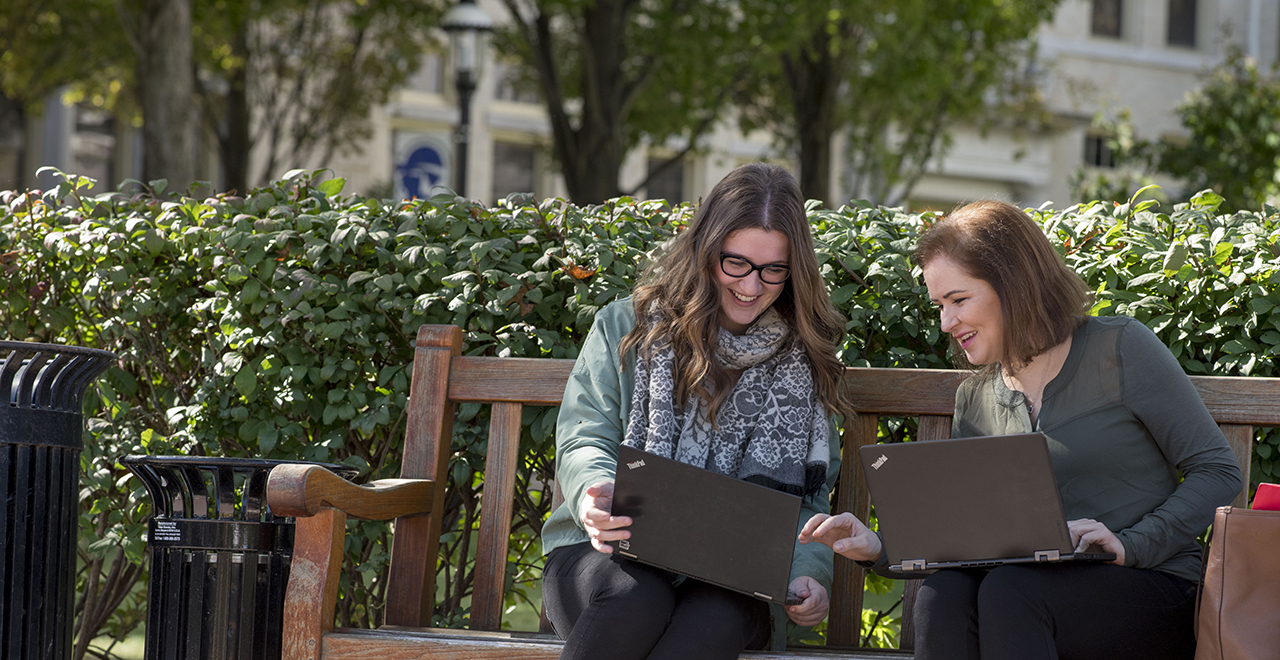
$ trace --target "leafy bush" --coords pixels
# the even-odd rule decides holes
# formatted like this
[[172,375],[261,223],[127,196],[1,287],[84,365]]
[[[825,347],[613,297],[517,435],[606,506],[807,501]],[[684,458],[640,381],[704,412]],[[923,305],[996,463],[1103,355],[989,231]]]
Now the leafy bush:
[[[1224,376],[1279,376],[1275,357],[1280,354],[1280,240],[1280,212],[1267,205],[1263,213],[1244,211],[1220,215],[1221,196],[1205,190],[1169,213],[1158,213],[1153,202],[1078,205],[1059,214],[1041,214],[1039,218],[1063,247],[1067,262],[1095,289],[1094,313],[1101,315],[1119,314],[1137,318],[1156,332],[1189,374]],[[1280,434],[1269,428],[1256,431],[1249,491],[1260,481],[1280,481]]]
[[[691,219],[691,209],[622,198],[594,208],[516,196],[491,209],[454,196],[395,203],[341,194],[343,181],[297,172],[241,197],[183,198],[156,191],[81,197],[84,181],[74,177],[53,191],[0,194],[1,326],[10,338],[106,347],[122,356],[85,402],[89,421],[83,461],[79,639],[85,644],[102,629],[120,636],[137,624],[144,608],[139,580],[146,496],[114,459],[127,453],[181,453],[338,461],[356,466],[366,479],[397,476],[414,335],[421,323],[451,323],[464,327],[467,354],[573,358],[596,310],[628,292],[650,254]],[[1191,373],[1273,376],[1280,339],[1276,213],[1217,215],[1218,197],[1208,193],[1168,214],[1144,205],[1085,204],[1036,216],[1097,293],[1097,312],[1130,314],[1153,326]],[[945,339],[909,255],[918,232],[934,217],[867,205],[826,210],[808,209],[834,303],[850,318],[843,357],[851,365],[946,368]],[[447,490],[435,624],[455,626],[465,622],[473,538],[484,471],[488,412],[476,405],[459,406]],[[508,605],[528,599],[539,572],[538,530],[550,504],[540,488],[551,476],[555,409],[527,409],[510,560]],[[386,524],[352,521],[338,613],[341,625],[380,625],[388,554]],[[1263,432],[1255,446],[1254,480],[1280,478],[1276,436]],[[914,431],[909,420],[884,420],[883,434],[902,439]],[[884,644],[894,636],[892,618],[882,618],[891,627],[867,633]]]

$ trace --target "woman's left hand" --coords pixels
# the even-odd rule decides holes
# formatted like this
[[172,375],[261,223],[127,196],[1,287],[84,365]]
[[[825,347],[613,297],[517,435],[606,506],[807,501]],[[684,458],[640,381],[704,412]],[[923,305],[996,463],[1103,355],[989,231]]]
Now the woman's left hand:
[[800,604],[787,606],[786,610],[790,619],[798,625],[805,626],[813,626],[820,622],[826,617],[829,607],[829,599],[827,591],[818,581],[808,576],[801,576],[792,581],[788,588],[791,592],[804,599]]
[[1121,566],[1125,566],[1125,550],[1123,545],[1110,529],[1106,527],[1101,523],[1091,519],[1079,519],[1068,522],[1068,529],[1076,552],[1083,552],[1091,545],[1096,545],[1102,548],[1102,551],[1115,553],[1116,559],[1112,563]]

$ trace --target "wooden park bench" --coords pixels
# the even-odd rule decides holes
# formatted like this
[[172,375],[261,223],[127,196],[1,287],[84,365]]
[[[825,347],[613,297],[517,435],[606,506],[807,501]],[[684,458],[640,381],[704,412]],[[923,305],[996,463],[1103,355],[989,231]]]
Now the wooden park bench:
[[[523,405],[558,406],[573,363],[569,360],[461,356],[462,332],[458,327],[424,325],[419,329],[413,369],[401,478],[356,487],[316,466],[281,466],[274,469],[267,490],[272,513],[297,518],[296,540],[284,612],[284,660],[395,660],[411,658],[557,658],[562,644],[550,633],[501,631],[504,581]],[[430,628],[443,504],[455,405],[468,402],[492,405],[469,630]],[[842,383],[859,414],[844,430],[841,474],[836,494],[832,511],[852,511],[866,521],[871,508],[857,459],[857,447],[876,442],[879,416],[918,417],[918,439],[949,438],[955,389],[967,373],[950,370],[848,368]],[[347,514],[368,519],[396,519],[386,602],[386,625],[374,630],[333,628]],[[743,658],[909,658],[913,631],[911,611],[918,580],[906,581],[900,651],[859,649],[864,571],[853,562],[836,555],[826,646],[793,647],[784,653],[746,652]],[[1254,427],[1280,425],[1280,378],[1195,377],[1191,378],[1248,476]],[[1244,506],[1248,494],[1242,491],[1234,504]]]

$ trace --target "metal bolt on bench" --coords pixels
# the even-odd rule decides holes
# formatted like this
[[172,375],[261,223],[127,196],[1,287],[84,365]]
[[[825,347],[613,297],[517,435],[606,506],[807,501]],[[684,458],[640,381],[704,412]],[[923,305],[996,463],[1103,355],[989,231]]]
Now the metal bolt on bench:
[[[145,647],[145,660],[272,660],[280,658],[284,599],[294,541],[294,519],[274,516],[264,498],[269,471],[276,465],[309,462],[188,456],[127,456],[120,461],[144,482],[152,501],[153,514],[148,527],[149,584]],[[356,468],[342,465],[318,464],[347,479],[356,476]]]
[[83,396],[87,386],[117,358],[108,351],[59,345],[0,340],[0,497],[7,498],[8,506],[0,506],[0,548],[6,549],[0,560],[0,659],[70,658],[71,650],[75,577],[80,456],[83,446]]

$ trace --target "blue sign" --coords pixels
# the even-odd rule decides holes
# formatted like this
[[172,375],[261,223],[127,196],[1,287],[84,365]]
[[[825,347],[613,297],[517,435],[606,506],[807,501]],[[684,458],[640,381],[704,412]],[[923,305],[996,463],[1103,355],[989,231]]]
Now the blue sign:
[[421,145],[411,150],[404,162],[395,165],[397,181],[406,199],[429,197],[434,186],[447,186],[448,167],[445,158],[434,145]]

